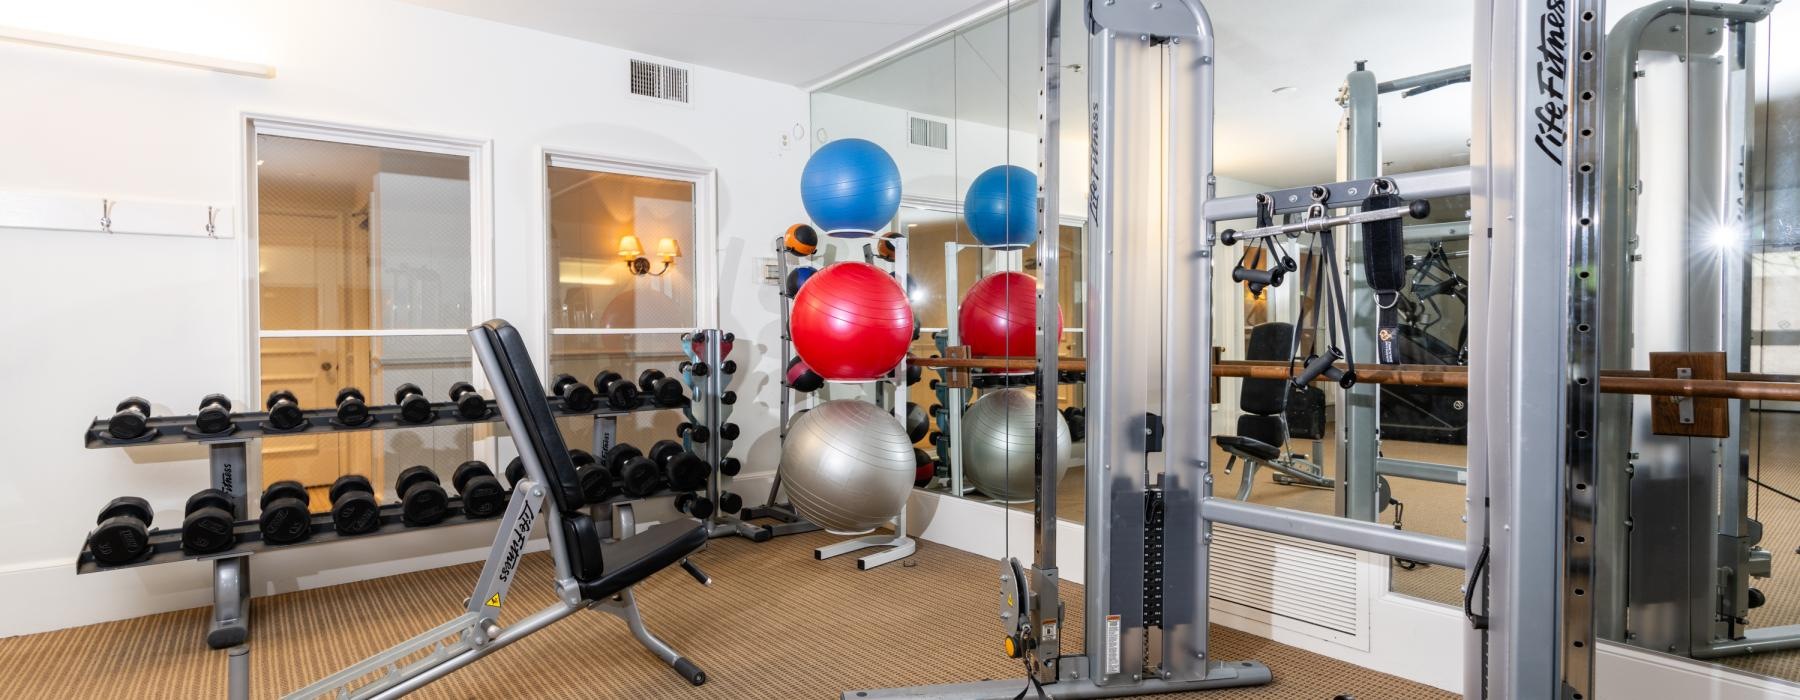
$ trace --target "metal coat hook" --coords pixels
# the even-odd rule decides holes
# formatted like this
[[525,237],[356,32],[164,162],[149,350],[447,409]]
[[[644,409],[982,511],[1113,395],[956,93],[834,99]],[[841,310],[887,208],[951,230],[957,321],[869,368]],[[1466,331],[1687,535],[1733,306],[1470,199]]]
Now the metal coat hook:
[[217,208],[208,205],[207,210],[207,222],[205,229],[209,237],[216,238],[216,220]]
[[115,202],[109,199],[103,199],[103,209],[102,216],[99,223],[101,230],[105,233],[112,234],[111,228],[112,224],[111,214],[113,206]]

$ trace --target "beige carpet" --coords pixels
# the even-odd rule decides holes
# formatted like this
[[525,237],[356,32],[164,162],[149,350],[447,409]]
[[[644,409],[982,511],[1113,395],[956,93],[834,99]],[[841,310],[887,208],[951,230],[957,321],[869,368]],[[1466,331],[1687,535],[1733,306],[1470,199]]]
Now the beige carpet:
[[[737,538],[717,540],[695,558],[716,580],[705,590],[679,571],[663,571],[639,587],[639,600],[651,629],[706,669],[711,681],[695,689],[635,644],[621,622],[598,612],[565,619],[432,685],[417,695],[434,698],[521,698],[740,699],[835,698],[841,690],[1012,677],[1020,668],[1000,653],[991,560],[925,542],[911,560],[860,573],[851,557],[815,562],[809,550],[837,538],[817,532],[756,544]],[[476,565],[464,565],[254,600],[252,623],[252,684],[256,698],[276,697],[455,616],[476,575]],[[207,612],[201,608],[0,641],[0,698],[221,698],[225,692],[225,655],[205,648],[202,638]],[[1219,659],[1260,659],[1273,669],[1275,681],[1269,686],[1169,697],[1327,699],[1344,692],[1368,700],[1440,699],[1454,695],[1242,633],[1214,626],[1213,645]],[[508,622],[549,603],[549,558],[529,555],[506,611]],[[1063,592],[1071,623],[1081,615],[1080,586],[1066,585]],[[1068,624],[1068,651],[1080,649],[1080,625]]]

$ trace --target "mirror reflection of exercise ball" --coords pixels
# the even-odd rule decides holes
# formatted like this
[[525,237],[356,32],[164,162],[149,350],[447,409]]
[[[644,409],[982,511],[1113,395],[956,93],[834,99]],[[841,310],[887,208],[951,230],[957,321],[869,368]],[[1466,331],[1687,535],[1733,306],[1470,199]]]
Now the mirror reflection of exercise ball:
[[[1034,496],[1035,395],[1030,389],[1008,388],[987,393],[969,407],[962,418],[963,476],[980,492],[994,499],[1007,502],[1030,501]],[[1072,441],[1068,426],[1059,412],[1057,419],[1057,477],[1059,481],[1068,469]]]
[[805,518],[834,534],[859,534],[871,531],[898,515],[912,489],[916,467],[913,445],[900,422],[891,414],[869,402],[856,400],[831,400],[818,405],[793,421],[782,449],[782,479],[793,506]]

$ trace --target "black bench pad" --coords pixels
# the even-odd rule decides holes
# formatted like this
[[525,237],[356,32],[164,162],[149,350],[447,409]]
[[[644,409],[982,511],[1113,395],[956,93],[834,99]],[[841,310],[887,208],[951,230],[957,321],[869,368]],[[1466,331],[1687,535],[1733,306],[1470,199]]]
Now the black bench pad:
[[660,570],[676,563],[699,550],[708,541],[708,527],[700,521],[692,518],[681,518],[654,526],[644,531],[603,547],[604,572],[596,579],[580,581],[582,597],[589,600],[599,600],[613,595],[639,582]]
[[1238,436],[1216,436],[1215,440],[1219,447],[1229,453],[1235,454],[1241,457],[1265,460],[1276,460],[1280,455],[1279,449],[1261,441],[1246,437]]

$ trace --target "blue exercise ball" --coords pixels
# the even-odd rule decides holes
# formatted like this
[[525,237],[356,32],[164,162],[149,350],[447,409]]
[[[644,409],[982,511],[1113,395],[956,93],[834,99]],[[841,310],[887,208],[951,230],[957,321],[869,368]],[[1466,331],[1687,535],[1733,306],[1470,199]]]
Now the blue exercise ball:
[[813,153],[803,169],[800,189],[804,208],[815,223],[829,235],[837,237],[866,237],[887,226],[897,212],[901,199],[901,180],[898,167],[890,155],[875,143],[862,139],[839,139],[826,144]]
[[1027,246],[1034,242],[1038,232],[1037,211],[1037,177],[1032,171],[1013,165],[1000,165],[988,169],[977,176],[968,189],[964,202],[964,219],[972,232],[982,245],[1007,248]]

